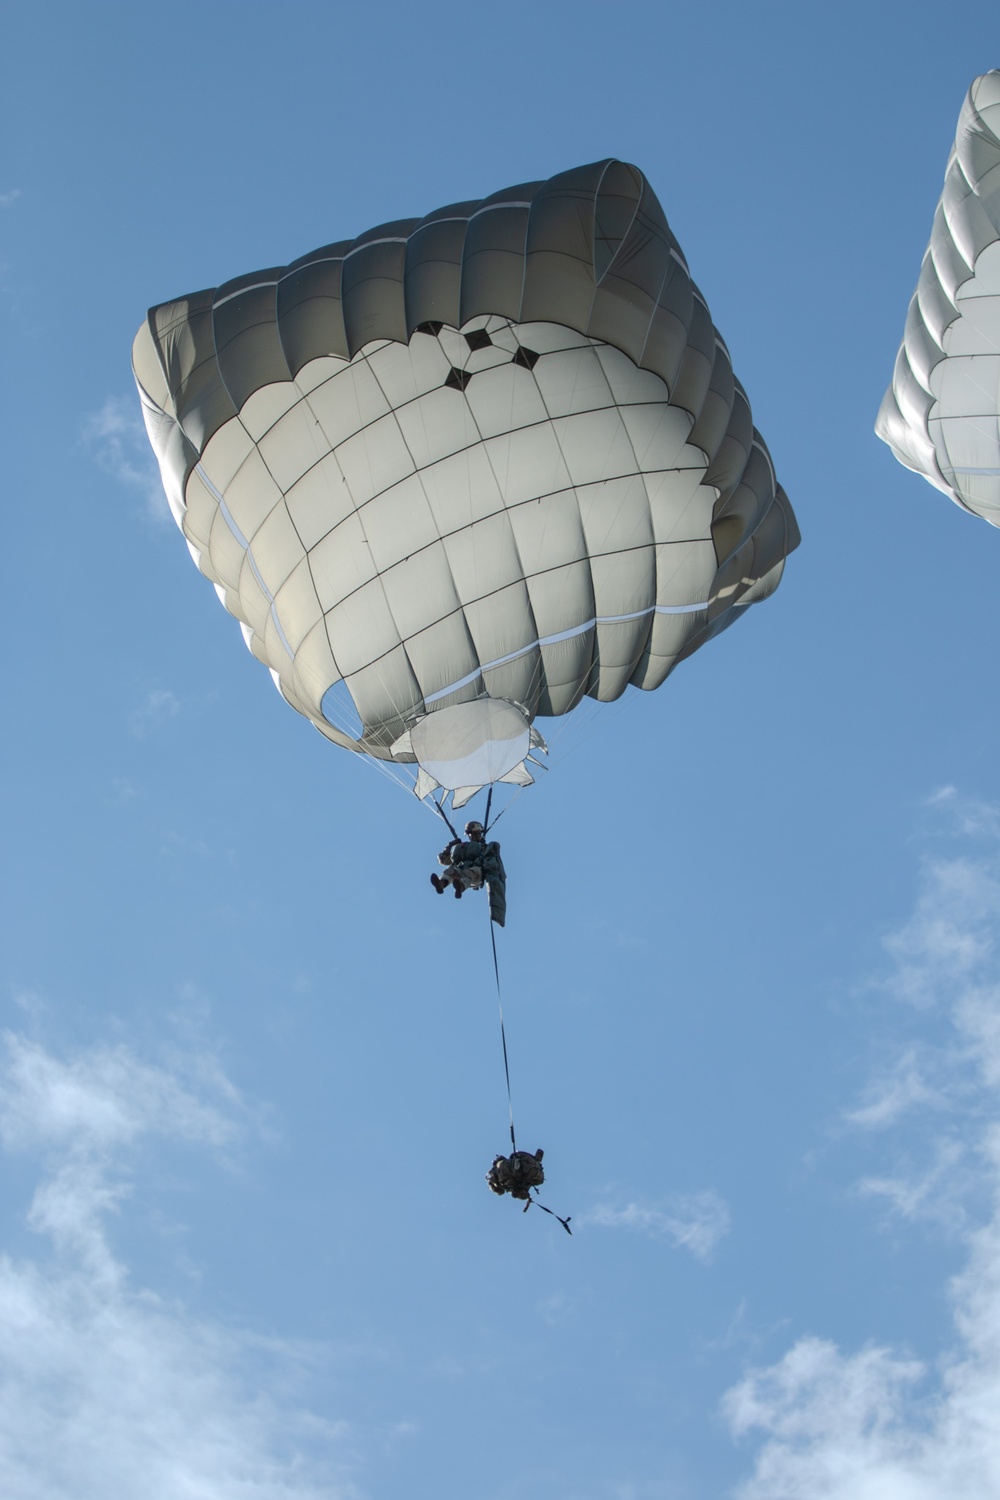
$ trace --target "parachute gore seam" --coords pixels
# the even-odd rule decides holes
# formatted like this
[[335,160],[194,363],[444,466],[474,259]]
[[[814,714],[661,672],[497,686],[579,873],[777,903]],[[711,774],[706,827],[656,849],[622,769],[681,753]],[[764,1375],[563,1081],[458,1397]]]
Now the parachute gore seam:
[[219,307],[236,298],[257,290],[277,285],[280,278],[270,281],[264,281],[240,288],[213,302],[211,309],[213,313]]
[[232,535],[243,548],[252,573],[269,603],[269,613],[284,648],[290,660],[294,661],[295,654],[285,634],[276,610],[274,596],[265,581],[254,558],[250,544],[242,532],[227,505],[223,496],[215,486],[199,462],[195,467],[195,472],[217,502],[221,514]]
[[474,218],[489,212],[513,208],[523,208],[531,210],[531,200],[505,200],[501,202],[491,203],[477,208],[474,213],[469,215],[469,223]]

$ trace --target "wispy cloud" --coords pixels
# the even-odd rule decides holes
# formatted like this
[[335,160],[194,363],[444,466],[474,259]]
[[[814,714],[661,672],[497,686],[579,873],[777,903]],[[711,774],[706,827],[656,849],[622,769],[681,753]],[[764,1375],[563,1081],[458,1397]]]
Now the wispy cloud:
[[179,712],[181,704],[179,699],[170,689],[154,688],[148,691],[142,701],[130,714],[130,724],[132,732],[137,738],[144,738],[153,732],[165,722]]
[[966,1203],[977,1174],[969,1165],[966,1146],[960,1139],[947,1137],[935,1143],[929,1159],[918,1163],[902,1162],[899,1169],[889,1174],[864,1176],[857,1184],[859,1195],[879,1200],[895,1214],[905,1219],[926,1219],[935,1221],[950,1233],[962,1233],[968,1226]]
[[[951,832],[980,843],[957,857],[927,861],[915,910],[903,928],[886,941],[894,966],[884,985],[887,992],[917,1006],[940,1040],[900,1046],[896,1060],[847,1119],[860,1129],[885,1131],[906,1116],[907,1156],[892,1172],[865,1178],[858,1187],[905,1221],[935,1218],[960,1235],[966,1254],[964,1269],[947,1288],[954,1316],[954,1345],[933,1366],[905,1351],[874,1345],[846,1354],[823,1338],[802,1338],[771,1367],[751,1370],[725,1397],[724,1412],[735,1435],[754,1435],[760,1443],[751,1476],[736,1492],[744,1500],[959,1500],[977,1500],[1000,1493],[1000,1130],[996,1085],[1000,1078],[1000,809],[963,801],[950,787],[934,797],[931,805],[951,818]],[[942,1110],[954,1124],[942,1130]]]
[[563,1324],[572,1316],[575,1310],[573,1302],[565,1292],[557,1292],[538,1300],[537,1309],[539,1314],[545,1322],[551,1326]]
[[154,1136],[219,1153],[247,1130],[247,1113],[237,1092],[213,1059],[191,1058],[167,1068],[142,1060],[125,1047],[98,1048],[61,1059],[24,1035],[7,1033],[0,1065],[0,1141],[6,1150],[38,1158],[43,1171],[28,1211],[28,1222],[54,1252],[37,1260],[0,1255],[0,1493],[28,1500],[71,1494],[75,1500],[176,1500],[179,1495],[210,1495],[215,1500],[342,1500],[357,1491],[338,1460],[346,1434],[342,1426],[311,1413],[294,1399],[311,1360],[309,1351],[208,1322],[136,1285],[109,1243],[108,1221],[128,1200],[131,1156]]
[[6,208],[11,206],[21,195],[21,190],[18,188],[0,192],[0,208]]
[[[939,858],[925,862],[922,887],[913,915],[902,929],[886,938],[885,947],[895,965],[884,986],[892,994],[925,1007],[954,1004],[959,986],[968,983],[987,966],[995,951],[995,934],[1000,916],[1000,887],[994,858],[975,858],[970,855],[951,859]],[[991,834],[989,843],[994,844],[997,836]],[[996,983],[991,972],[988,982]]]
[[728,1207],[722,1198],[711,1189],[692,1194],[674,1197],[657,1206],[630,1202],[622,1208],[603,1203],[576,1217],[575,1224],[626,1229],[689,1251],[699,1259],[706,1260],[730,1228],[731,1221]]
[[158,468],[149,443],[136,397],[113,396],[108,398],[100,409],[86,418],[83,425],[84,442],[102,468],[116,481],[141,498],[148,515],[158,522],[167,523],[170,518],[169,506],[160,480]]
[[941,787],[927,799],[927,806],[943,813],[949,822],[948,833],[975,838],[986,836],[994,838],[1000,837],[1000,806],[983,800],[962,795],[953,785]]
[[871,1080],[865,1090],[864,1102],[844,1114],[848,1124],[867,1129],[884,1129],[895,1124],[910,1111],[929,1106],[947,1108],[947,1100],[941,1092],[928,1081],[927,1072],[934,1059],[925,1059],[916,1045],[906,1046],[884,1071]]

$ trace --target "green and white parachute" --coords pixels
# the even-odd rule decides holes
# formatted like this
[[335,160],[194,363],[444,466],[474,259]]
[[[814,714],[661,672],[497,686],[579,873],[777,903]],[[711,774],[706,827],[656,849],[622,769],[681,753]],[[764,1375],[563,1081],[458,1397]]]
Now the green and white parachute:
[[289,703],[337,745],[415,770],[418,795],[446,787],[457,806],[489,782],[529,783],[528,761],[544,747],[533,720],[570,713],[585,698],[614,701],[630,686],[655,689],[681,660],[775,588],[798,529],[731,363],[656,198],[637,168],[609,159],[414,219],[387,224],[296,261],[155,307],[134,341],[133,367],[168,498],[193,555]]
[[963,105],[928,246],[910,307],[892,381],[877,416],[876,433],[887,442],[900,462],[921,474],[963,508],[1000,527],[1000,71],[994,70],[975,79]]

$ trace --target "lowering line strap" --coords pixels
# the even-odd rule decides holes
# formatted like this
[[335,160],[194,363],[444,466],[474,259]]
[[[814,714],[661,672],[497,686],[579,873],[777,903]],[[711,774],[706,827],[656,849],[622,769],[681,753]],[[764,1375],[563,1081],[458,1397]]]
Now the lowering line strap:
[[510,1134],[513,1152],[517,1150],[515,1136],[509,1067],[498,966],[494,926],[490,917],[490,930],[500,1021],[502,1043],[509,1110]]
[[536,1199],[529,1198],[522,1212],[527,1212],[529,1208],[533,1205],[538,1207],[551,1216],[555,1217],[564,1228],[568,1234],[572,1237],[572,1232],[569,1226],[570,1222],[572,1216],[562,1217]]
[[[494,926],[491,918],[490,928],[493,958],[499,1010],[503,1053],[509,1109],[510,1131],[512,1151],[517,1152],[514,1126],[508,1056],[505,1031]],[[529,1197],[522,1211],[526,1213],[533,1204],[549,1215],[556,1218],[571,1237],[570,1220],[572,1216],[563,1218],[538,1200]]]

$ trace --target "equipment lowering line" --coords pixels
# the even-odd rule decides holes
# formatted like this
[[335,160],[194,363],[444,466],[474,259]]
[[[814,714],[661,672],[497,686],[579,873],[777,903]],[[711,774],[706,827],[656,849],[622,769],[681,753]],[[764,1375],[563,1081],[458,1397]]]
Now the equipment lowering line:
[[498,1001],[501,1035],[509,1111],[509,1123],[512,1152],[517,1150],[516,1144],[508,1057],[498,965],[494,926],[490,917],[490,931],[494,969]]
[[[509,1111],[509,1124],[512,1153],[517,1153],[513,1112],[508,1053],[505,1029],[494,925],[490,918],[490,929],[493,961],[497,993],[503,1054]],[[562,1217],[535,1198],[529,1196],[525,1202],[523,1212],[527,1212],[533,1204],[549,1215],[556,1218],[571,1237],[570,1220],[571,1216]],[[537,1188],[533,1189],[537,1196]]]

